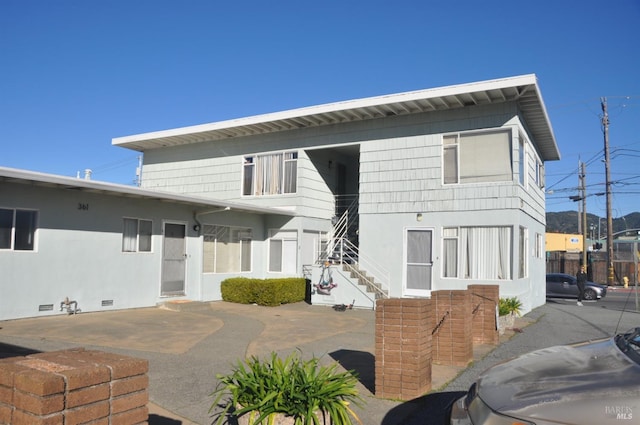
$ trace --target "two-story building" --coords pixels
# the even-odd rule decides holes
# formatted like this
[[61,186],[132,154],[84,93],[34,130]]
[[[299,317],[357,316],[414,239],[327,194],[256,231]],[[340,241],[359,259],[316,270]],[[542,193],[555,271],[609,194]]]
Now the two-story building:
[[[559,159],[559,152],[535,75],[508,78],[328,104],[213,123],[116,138],[112,144],[144,153],[140,189],[0,168],[0,266],[3,271],[3,286],[12,288],[0,303],[14,305],[12,317],[46,314],[57,311],[59,301],[70,297],[87,311],[155,305],[171,296],[205,301],[220,300],[220,283],[228,277],[307,276],[314,286],[314,304],[355,303],[356,307],[373,307],[377,297],[428,297],[433,289],[462,289],[471,284],[499,284],[502,296],[518,296],[523,302],[525,312],[545,302],[545,221],[544,162]],[[34,306],[45,309],[32,314]]]
[[[534,74],[516,77],[328,104],[214,123],[117,138],[112,144],[145,153],[142,180],[143,188],[234,201],[295,212],[295,217],[281,226],[268,228],[268,267],[263,273],[301,275],[306,266],[314,266],[313,284],[322,280],[317,265],[324,249],[339,260],[358,264],[358,269],[374,278],[384,297],[428,297],[433,289],[456,289],[479,283],[500,284],[502,294],[521,298],[526,311],[545,302],[544,232],[545,228],[544,161],[559,159],[560,155]],[[356,301],[356,305],[373,305],[373,299],[345,282],[332,291],[321,291],[313,302],[328,303]],[[204,217],[203,243],[214,240],[218,216]],[[205,285],[217,285],[222,276],[215,270],[205,268]],[[339,267],[332,272],[334,282],[343,274]]]

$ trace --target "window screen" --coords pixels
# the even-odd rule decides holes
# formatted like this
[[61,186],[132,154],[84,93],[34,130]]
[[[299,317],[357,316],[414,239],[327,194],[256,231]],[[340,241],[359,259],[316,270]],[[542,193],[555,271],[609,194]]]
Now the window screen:
[[407,230],[407,240],[406,285],[407,289],[412,290],[431,290],[432,250],[432,230]]

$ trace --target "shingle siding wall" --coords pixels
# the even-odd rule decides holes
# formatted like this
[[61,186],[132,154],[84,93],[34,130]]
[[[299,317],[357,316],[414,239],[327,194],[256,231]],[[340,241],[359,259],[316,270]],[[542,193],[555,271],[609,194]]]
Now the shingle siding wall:
[[[400,212],[439,212],[469,210],[479,211],[488,210],[520,209],[522,205],[520,201],[524,196],[528,201],[529,213],[538,217],[544,214],[543,192],[533,184],[528,185],[527,189],[521,187],[515,175],[513,181],[499,182],[488,184],[446,185],[442,184],[442,135],[438,134],[420,135],[371,141],[361,146],[360,169],[360,213],[365,214]],[[500,115],[498,120],[495,116],[488,115],[482,124],[475,118],[478,128],[497,127],[504,125],[509,129],[518,130],[518,119],[514,117],[505,121],[505,116]],[[467,126],[469,122],[459,122],[457,127],[453,126],[444,132],[456,131]],[[530,173],[536,171],[530,163],[533,159],[528,155],[528,165],[525,169]],[[519,131],[514,131],[513,145],[517,147],[516,135]],[[518,166],[517,161],[513,166],[517,172]]]
[[[165,153],[151,151],[145,154],[145,164],[143,168],[142,184],[143,188],[200,196],[219,200],[238,201],[264,207],[295,207],[301,214],[314,217],[330,217],[334,207],[333,195],[305,152],[300,149],[297,164],[297,193],[293,194],[253,197],[242,196],[243,164],[244,156],[259,153],[252,151],[234,156],[211,157],[183,160],[194,155],[190,151],[192,145],[173,149],[175,155],[169,162],[160,162],[167,159]],[[294,147],[282,147],[279,151],[290,150]]]
[[[498,183],[487,186],[481,184],[470,186],[442,185],[442,133],[501,127],[519,128],[516,104],[508,103],[483,107],[471,107],[442,112],[392,117],[263,135],[250,136],[224,141],[206,142],[145,152],[142,182],[145,188],[190,194],[225,200],[248,202],[259,206],[294,207],[301,215],[328,218],[333,214],[333,197],[330,170],[325,169],[326,161],[317,159],[323,155],[313,150],[321,148],[333,149],[350,144],[360,144],[359,174],[360,213],[375,213],[427,211],[449,211],[463,209],[483,210],[511,208],[521,208],[520,200],[524,192],[510,190],[517,182]],[[297,193],[293,195],[246,197],[241,196],[242,162],[244,155],[283,151],[295,149],[299,152]],[[530,206],[530,213],[540,215],[539,208],[542,197],[538,195],[525,203]],[[358,173],[358,160],[348,168],[350,172]]]

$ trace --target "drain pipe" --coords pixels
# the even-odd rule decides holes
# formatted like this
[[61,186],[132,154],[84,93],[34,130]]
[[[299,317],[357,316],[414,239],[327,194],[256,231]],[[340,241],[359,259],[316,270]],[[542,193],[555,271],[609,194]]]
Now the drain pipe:
[[200,216],[214,213],[228,211],[232,208],[228,206],[223,208],[214,210],[210,210],[198,212],[194,211],[193,216],[194,220],[197,224],[192,228],[199,233],[197,234],[201,234],[202,224],[199,219]]

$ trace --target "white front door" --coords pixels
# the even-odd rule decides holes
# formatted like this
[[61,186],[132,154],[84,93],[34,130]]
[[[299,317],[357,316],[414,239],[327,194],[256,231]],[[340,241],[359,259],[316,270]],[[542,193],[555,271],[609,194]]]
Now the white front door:
[[185,276],[186,250],[185,243],[186,227],[184,224],[170,223],[164,223],[163,242],[163,252],[161,292],[161,296],[185,295]]
[[418,228],[406,229],[405,239],[404,284],[404,295],[413,296],[429,296],[432,285],[432,274],[433,262],[432,257],[433,233],[433,229]]

